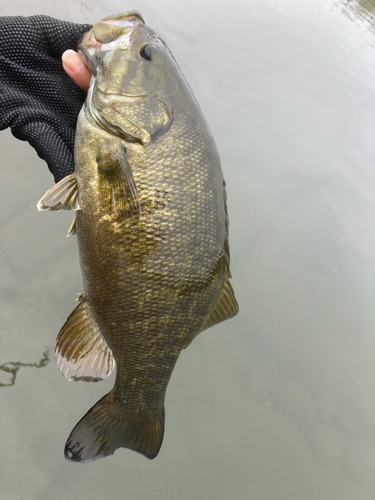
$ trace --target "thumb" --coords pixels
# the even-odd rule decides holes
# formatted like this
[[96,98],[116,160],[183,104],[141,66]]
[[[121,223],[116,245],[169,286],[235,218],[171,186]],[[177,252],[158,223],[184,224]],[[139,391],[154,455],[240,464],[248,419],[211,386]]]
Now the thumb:
[[62,53],[62,59],[63,67],[68,76],[82,89],[86,92],[88,90],[91,77],[91,73],[87,66],[83,62],[79,56],[78,53],[70,49]]

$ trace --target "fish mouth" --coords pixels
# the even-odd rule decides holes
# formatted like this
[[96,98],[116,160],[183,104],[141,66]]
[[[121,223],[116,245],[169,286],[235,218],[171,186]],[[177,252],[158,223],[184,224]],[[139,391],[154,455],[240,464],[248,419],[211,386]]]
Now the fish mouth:
[[138,20],[144,24],[145,24],[144,18],[143,17],[138,10],[131,10],[129,11],[123,12],[118,14],[110,15],[102,19],[103,22],[107,22],[106,21],[123,23],[125,18],[130,18],[134,17],[139,19]]
[[127,49],[130,43],[131,36],[135,27],[139,24],[145,24],[143,17],[138,11],[129,11],[122,13],[108,16],[97,22],[93,26],[82,38],[78,44],[78,53],[85,64],[92,70],[89,63],[90,57],[99,49],[100,51],[123,50]]
[[102,90],[98,87],[97,88],[98,90],[102,96],[104,96],[106,102],[109,106],[112,102],[131,102],[133,103],[145,99],[147,94],[136,94],[114,93],[108,93]]

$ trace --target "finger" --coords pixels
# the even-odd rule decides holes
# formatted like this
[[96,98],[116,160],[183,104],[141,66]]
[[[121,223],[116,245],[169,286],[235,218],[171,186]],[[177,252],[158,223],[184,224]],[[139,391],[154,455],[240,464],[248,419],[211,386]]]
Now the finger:
[[88,90],[91,77],[91,73],[87,67],[82,61],[77,52],[70,49],[63,53],[62,58],[63,67],[66,72],[71,79],[82,89],[86,91]]

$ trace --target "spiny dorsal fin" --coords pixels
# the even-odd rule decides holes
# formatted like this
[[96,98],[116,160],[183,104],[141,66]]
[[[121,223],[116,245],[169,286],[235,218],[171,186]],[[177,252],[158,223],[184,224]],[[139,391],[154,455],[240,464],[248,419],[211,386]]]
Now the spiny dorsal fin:
[[65,324],[62,328],[57,338],[56,343],[55,355],[58,367],[65,377],[69,380],[99,381],[108,377],[114,368],[115,363],[112,353],[89,310],[83,294],[78,298],[81,302],[68,318]]
[[122,213],[127,216],[140,214],[140,208],[139,197],[135,181],[131,167],[126,157],[122,144],[119,144],[117,150],[112,153],[102,155],[98,160],[99,180],[102,200],[105,205],[109,205],[114,213]]
[[78,202],[77,191],[77,183],[75,173],[72,173],[64,178],[47,191],[47,193],[42,197],[37,206],[39,211],[48,210],[54,211],[69,210],[76,210],[80,209]]
[[208,315],[202,325],[199,333],[214,325],[231,318],[237,314],[239,310],[238,304],[235,298],[233,289],[229,279],[231,278],[231,274],[229,268],[230,257],[228,237],[229,237],[229,222],[227,206],[226,184],[223,178],[223,198],[225,214],[225,219],[226,237],[224,241],[224,248],[223,246],[225,268],[224,275],[224,283],[218,294]]

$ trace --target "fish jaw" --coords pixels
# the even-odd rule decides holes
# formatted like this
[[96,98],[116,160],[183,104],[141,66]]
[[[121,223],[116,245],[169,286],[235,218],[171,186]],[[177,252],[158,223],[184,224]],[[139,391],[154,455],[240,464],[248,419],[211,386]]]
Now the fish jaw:
[[144,24],[144,19],[138,11],[129,11],[105,17],[100,21],[95,23],[91,29],[83,36],[78,45],[78,52],[85,65],[88,66],[93,75],[96,75],[99,62],[98,57],[99,53],[115,50],[126,50],[130,43],[130,39],[134,29],[139,24]]

